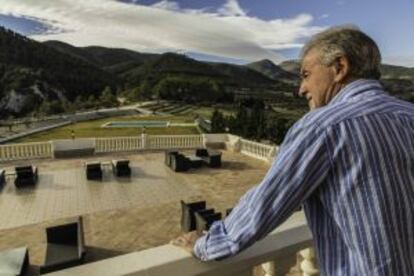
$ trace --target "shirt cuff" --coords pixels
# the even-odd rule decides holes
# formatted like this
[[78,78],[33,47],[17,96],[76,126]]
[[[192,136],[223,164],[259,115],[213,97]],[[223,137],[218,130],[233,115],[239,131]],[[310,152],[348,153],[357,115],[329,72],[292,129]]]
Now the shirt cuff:
[[207,235],[205,235],[197,239],[197,240],[193,248],[193,254],[194,256],[202,261],[207,261],[206,243],[206,239]]

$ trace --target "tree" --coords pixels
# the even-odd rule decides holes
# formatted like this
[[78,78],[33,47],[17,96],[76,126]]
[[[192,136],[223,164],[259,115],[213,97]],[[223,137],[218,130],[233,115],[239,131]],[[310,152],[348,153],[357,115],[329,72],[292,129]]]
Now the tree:
[[267,133],[268,139],[277,144],[281,144],[283,141],[288,131],[292,126],[295,122],[294,120],[289,120],[285,118],[281,117],[273,117],[272,119],[268,121],[267,128]]
[[211,132],[214,133],[221,133],[225,132],[226,122],[222,113],[217,109],[216,108],[213,112],[211,119]]
[[106,86],[101,95],[99,99],[100,103],[103,107],[109,107],[116,106],[118,103],[116,96],[113,93],[111,87],[107,86]]
[[145,98],[151,98],[152,94],[152,87],[149,81],[147,80],[143,80],[140,84],[140,90],[139,88],[140,93],[140,97],[141,96]]
[[54,114],[63,113],[64,111],[64,109],[60,101],[56,100],[50,101],[46,101],[46,100],[39,106],[38,110],[38,114],[39,113],[42,115],[50,115]]
[[97,101],[94,95],[90,95],[87,100],[88,101],[84,102],[83,106],[88,109],[94,108],[98,106],[97,103]]

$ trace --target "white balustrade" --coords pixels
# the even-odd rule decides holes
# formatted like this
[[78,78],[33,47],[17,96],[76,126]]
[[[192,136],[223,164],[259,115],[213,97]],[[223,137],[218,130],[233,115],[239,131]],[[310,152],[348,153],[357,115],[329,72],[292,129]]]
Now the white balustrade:
[[272,159],[276,153],[277,148],[274,147],[274,146],[262,144],[260,143],[244,139],[240,139],[241,144],[240,147],[240,151],[243,155],[244,154],[263,160],[268,161]]
[[203,139],[202,135],[154,135],[156,136],[148,135],[144,135],[137,137],[122,137],[100,138],[96,138],[95,147],[95,153],[115,152],[126,151],[131,151],[147,149],[155,149],[153,150],[162,149],[179,149],[192,148],[203,147]]
[[46,158],[51,158],[53,155],[51,142],[38,142],[36,143],[24,143],[4,145],[0,145],[0,161],[20,160],[23,159]]
[[313,248],[307,248],[305,249],[300,251],[299,254],[303,259],[303,260],[300,265],[300,267],[303,273],[302,275],[304,276],[308,276],[319,275],[319,271],[316,266],[315,263],[315,253]]
[[160,135],[156,136],[147,136],[146,147],[148,149],[155,149],[153,150],[162,149],[181,149],[190,148],[188,149],[194,148],[203,147],[203,136],[201,135]]
[[[140,136],[126,137],[90,138],[78,139],[65,141],[59,140],[49,142],[29,143],[20,144],[0,145],[0,161],[48,157],[53,157],[53,151],[58,149],[64,141],[64,145],[69,143],[74,148],[83,142],[93,142],[89,147],[94,148],[95,153],[107,153],[112,152],[135,151],[147,149],[154,150],[177,149],[187,149],[202,148],[208,142],[226,141],[226,137],[222,135],[145,135]],[[278,147],[264,144],[244,139],[238,139],[239,143],[240,152],[252,157],[267,161],[271,161],[277,152]],[[52,145],[55,145],[55,149]]]
[[141,150],[144,148],[143,145],[143,140],[141,136],[137,137],[122,137],[100,138],[96,138],[95,143],[95,152],[98,153],[114,152],[131,151]]

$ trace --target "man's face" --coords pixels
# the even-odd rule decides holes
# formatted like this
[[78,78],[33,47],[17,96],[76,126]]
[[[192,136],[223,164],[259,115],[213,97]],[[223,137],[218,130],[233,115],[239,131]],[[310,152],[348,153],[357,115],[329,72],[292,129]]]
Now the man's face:
[[326,105],[336,94],[339,90],[337,85],[335,82],[335,71],[334,66],[327,66],[320,63],[319,56],[319,50],[315,49],[311,49],[302,60],[301,73],[302,79],[299,94],[308,100],[308,104],[311,110]]

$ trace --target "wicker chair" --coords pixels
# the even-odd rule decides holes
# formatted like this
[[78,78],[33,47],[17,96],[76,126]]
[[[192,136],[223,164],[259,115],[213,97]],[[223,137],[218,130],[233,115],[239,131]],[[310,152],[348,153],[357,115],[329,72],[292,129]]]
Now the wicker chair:
[[16,187],[29,186],[35,185],[37,183],[38,179],[38,169],[34,166],[23,166],[21,167],[16,167],[15,169],[16,173],[16,177],[15,182]]
[[6,181],[5,174],[5,170],[0,170],[0,189],[4,184],[5,186]]
[[9,249],[0,252],[0,275],[16,275],[20,276],[25,275],[30,263],[29,260],[29,256],[27,247],[21,247],[19,248]]
[[203,231],[208,231],[213,222],[220,220],[221,220],[222,216],[221,213],[217,213],[212,209],[205,209],[207,210],[202,210],[195,212],[196,225],[196,229],[198,234],[201,235],[203,234]]
[[114,175],[115,175],[118,177],[130,177],[131,175],[131,169],[129,165],[130,160],[113,160],[112,163],[112,167]]
[[196,230],[195,212],[198,211],[207,209],[206,208],[206,203],[205,201],[201,201],[189,203],[185,203],[185,202],[181,200],[180,202],[181,204],[181,212],[182,210],[181,219],[181,228],[183,232],[188,232]]
[[82,217],[80,216],[76,222],[52,227],[46,228],[47,241],[47,245],[45,263],[44,265],[40,267],[40,273],[46,273],[63,269],[82,264],[84,260],[85,253],[84,246],[84,239]]
[[102,180],[102,176],[103,176],[102,170],[101,163],[97,162],[92,162],[94,163],[86,163],[86,175],[88,180]]
[[182,154],[171,155],[171,163],[170,168],[176,172],[180,172],[187,171],[191,166],[190,160],[184,155]]

